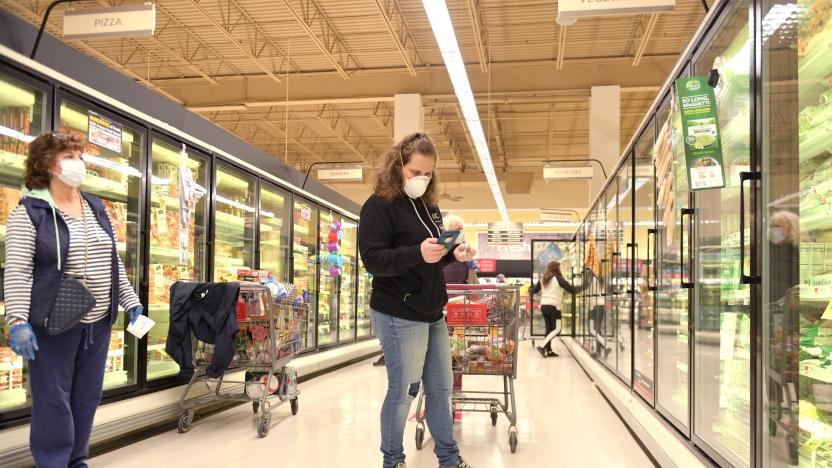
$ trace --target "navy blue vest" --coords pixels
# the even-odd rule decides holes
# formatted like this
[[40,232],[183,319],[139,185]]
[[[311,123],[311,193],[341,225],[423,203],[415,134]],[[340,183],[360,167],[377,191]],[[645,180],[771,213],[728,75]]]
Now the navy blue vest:
[[[32,291],[29,315],[29,322],[34,326],[43,326],[51,311],[56,299],[58,290],[57,286],[63,276],[63,271],[58,270],[57,266],[56,235],[51,206],[44,200],[26,197],[21,200],[36,230],[36,235]],[[117,317],[119,300],[119,275],[117,251],[114,245],[112,260],[112,277],[110,323],[114,323]],[[112,226],[103,203],[96,197],[86,194],[82,194],[94,213],[100,225],[109,236],[114,239]],[[60,233],[60,254],[62,269],[67,265],[70,235],[68,226],[60,214],[56,212],[58,229]]]

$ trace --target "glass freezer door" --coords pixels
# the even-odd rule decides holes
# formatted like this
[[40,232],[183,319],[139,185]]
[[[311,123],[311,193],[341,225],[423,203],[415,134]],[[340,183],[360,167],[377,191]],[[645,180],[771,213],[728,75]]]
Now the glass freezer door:
[[207,278],[206,263],[206,228],[208,220],[208,193],[210,161],[207,156],[156,136],[152,141],[150,177],[151,181],[149,283],[148,316],[157,323],[147,334],[147,377],[149,381],[179,374],[179,366],[164,352],[169,324],[170,286],[177,281],[203,281]]
[[634,196],[633,157],[631,153],[625,160],[618,173],[618,223],[615,233],[619,243],[616,270],[617,296],[615,296],[616,308],[617,368],[620,377],[630,385],[632,379],[633,343],[633,322],[632,318],[634,293],[633,280],[633,265],[638,250],[633,238],[633,208]]
[[330,253],[329,247],[330,243],[328,237],[333,223],[340,218],[327,211],[321,210],[320,217],[320,259],[321,265],[319,273],[319,295],[317,325],[318,341],[318,347],[328,347],[338,343],[339,286],[341,278],[331,274],[332,265],[327,259]]
[[832,115],[832,21],[832,4],[827,1],[801,1],[763,0],[761,13],[769,20],[769,33],[762,42],[763,111],[762,206],[762,305],[763,359],[762,394],[763,467],[779,467],[788,465],[832,467],[832,299],[832,139],[829,132]]
[[372,277],[366,270],[359,256],[359,263],[357,307],[357,335],[358,339],[369,337],[373,335],[370,305],[370,298],[372,290]]
[[239,269],[250,269],[254,267],[255,239],[255,217],[256,209],[255,198],[257,181],[255,177],[221,164],[216,169],[215,205],[214,216],[215,220],[214,257],[214,281],[219,282],[237,281]]
[[[140,240],[140,228],[143,172],[143,155],[145,131],[79,102],[64,98],[60,104],[60,131],[65,134],[73,134],[85,141],[84,159],[87,167],[87,176],[81,190],[101,198],[112,221],[117,243],[117,250],[132,285],[137,292],[142,261],[143,251]],[[126,320],[124,311],[120,309],[120,315],[112,329],[104,385],[105,390],[136,384],[138,364],[137,339],[125,331]]]
[[655,277],[656,268],[654,263],[656,242],[655,207],[655,191],[654,146],[655,129],[652,120],[646,131],[640,136],[635,146],[635,220],[634,294],[634,310],[635,326],[633,387],[652,405],[654,401],[654,312],[654,292],[656,288]]
[[620,229],[618,213],[618,181],[616,177],[607,187],[603,204],[600,208],[604,217],[604,234],[605,241],[602,260],[602,276],[605,282],[604,311],[603,319],[606,341],[606,346],[603,357],[605,362],[613,372],[617,371],[617,354],[623,351],[623,344],[620,339],[618,324],[618,314],[619,304],[623,289],[619,278],[621,254],[619,243],[619,235]]
[[[742,175],[750,170],[750,75],[752,44],[749,28],[749,8],[746,2],[735,2],[726,13],[725,19],[700,55],[694,61],[694,76],[707,76],[712,69],[719,69],[720,80],[715,89],[720,127],[726,186],[722,189],[695,192],[694,266],[695,270],[694,309],[696,316],[694,322],[694,435],[697,443],[714,458],[735,466],[750,465],[751,413],[751,332],[750,287],[740,281],[741,271],[748,271],[748,263],[741,265],[742,252],[748,249],[742,242],[750,239],[749,221],[743,219],[744,213],[750,213],[750,207],[742,207]],[[747,263],[751,255],[744,255]],[[746,232],[741,231],[744,222]]]
[[356,340],[356,291],[359,272],[357,268],[357,224],[353,221],[342,217],[342,238],[339,250],[344,260],[340,280],[339,343],[347,343]]
[[[47,128],[48,93],[6,74],[0,73],[0,161],[0,241],[0,263],[5,268],[5,247],[6,225],[11,213],[19,203],[25,157],[28,152],[28,143]],[[30,405],[27,400],[28,372],[25,360],[12,351],[7,340],[8,328],[3,319],[5,315],[4,303],[0,296],[0,415],[16,410],[24,409]],[[3,277],[0,273],[0,283]]]
[[291,230],[290,216],[291,194],[274,186],[261,182],[260,201],[260,207],[259,268],[271,273],[277,282],[288,282],[289,241]]
[[689,211],[690,205],[683,146],[678,139],[682,131],[680,115],[673,100],[675,96],[670,94],[660,107],[657,116],[660,130],[657,137],[656,169],[657,173],[657,213],[658,231],[656,235],[656,247],[657,289],[656,296],[657,376],[657,409],[682,432],[689,435],[690,422],[689,375],[690,353],[690,294],[687,288],[690,277],[689,233],[690,217]]
[[315,350],[317,333],[315,327],[318,286],[317,280],[318,276],[318,210],[317,206],[305,201],[295,198],[293,212],[292,276],[292,281],[298,293],[302,295],[308,309],[307,321],[301,323],[301,351]]

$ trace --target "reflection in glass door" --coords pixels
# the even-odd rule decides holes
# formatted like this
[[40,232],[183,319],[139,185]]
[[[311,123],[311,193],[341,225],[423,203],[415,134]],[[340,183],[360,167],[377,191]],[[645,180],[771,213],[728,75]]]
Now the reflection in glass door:
[[[60,132],[75,135],[87,143],[83,155],[87,168],[87,176],[81,190],[101,198],[113,223],[117,242],[117,250],[133,287],[138,292],[139,276],[143,250],[140,244],[140,215],[141,211],[143,155],[145,132],[92,108],[65,99],[60,105]],[[132,335],[125,333],[125,312],[120,309],[120,315],[112,330],[104,386],[104,390],[135,384],[138,364],[137,341]],[[105,128],[120,129],[120,139],[115,137],[119,132],[106,133]],[[88,135],[93,135],[93,141],[88,140]]]
[[330,243],[327,237],[330,232],[330,227],[336,220],[340,221],[339,217],[333,216],[332,212],[320,210],[320,261],[317,324],[318,346],[323,347],[331,346],[338,343],[339,286],[341,276],[333,276],[330,271],[332,267],[331,263],[325,260],[330,252],[327,247]]
[[689,291],[686,287],[690,279],[689,232],[688,227],[690,223],[688,182],[685,170],[684,149],[678,138],[682,131],[680,115],[673,100],[675,96],[669,95],[657,112],[659,131],[656,144],[657,202],[658,231],[656,237],[656,255],[658,286],[656,297],[657,375],[657,406],[660,412],[673,422],[683,433],[688,433],[690,425],[689,411],[690,315],[689,306],[690,302]]
[[250,269],[254,267],[255,253],[255,220],[256,206],[255,202],[256,186],[256,178],[221,165],[216,171],[216,189],[214,219],[215,228],[214,251],[214,282],[237,281],[239,269]]
[[366,270],[359,256],[358,292],[357,301],[357,335],[358,339],[369,337],[373,333],[370,315],[370,297],[372,290],[372,277]]
[[357,225],[351,220],[340,217],[342,225],[342,237],[339,251],[344,259],[339,284],[340,305],[338,322],[339,326],[339,343],[345,343],[355,341],[356,337],[356,290],[359,273],[357,267],[356,257],[357,253]]
[[178,374],[180,368],[164,351],[169,325],[170,286],[177,281],[205,281],[207,274],[205,269],[206,253],[205,248],[208,201],[208,172],[210,165],[207,157],[191,150],[183,150],[182,146],[173,144],[159,138],[154,138],[152,144],[150,177],[151,181],[149,283],[148,316],[157,323],[147,334],[147,380],[153,380]]
[[302,295],[308,309],[307,321],[301,324],[302,351],[316,349],[316,330],[315,326],[317,297],[318,260],[318,209],[315,205],[295,198],[294,202],[293,217],[294,225],[292,251],[292,281],[298,293]]
[[[47,93],[0,72],[0,162],[0,232],[0,265],[5,266],[5,227],[12,210],[18,205],[25,158],[28,152],[28,143],[46,129],[47,115]],[[3,300],[0,296],[0,413],[26,408],[30,404],[27,400],[28,376],[26,361],[12,351],[7,341],[8,329],[4,321],[5,309]],[[4,277],[0,269],[0,286]]]
[[[543,240],[532,240],[531,246],[532,264],[532,282],[536,285],[541,280],[549,262],[551,261],[564,262],[564,254],[563,249],[567,244],[563,242]],[[531,320],[531,330],[532,336],[538,336],[542,337],[546,335],[546,327],[540,306],[540,295],[532,295],[530,291],[529,298],[532,312],[530,316]],[[561,264],[561,271],[566,275],[563,264]],[[565,291],[564,298],[568,295]]]
[[830,394],[832,387],[831,309],[832,297],[832,224],[830,118],[832,113],[832,57],[829,47],[832,42],[832,6],[829,2],[766,0],[762,2],[763,17],[777,19],[768,23],[770,34],[763,41],[762,69],[763,85],[762,107],[763,174],[762,273],[763,362],[762,395],[763,464],[767,467],[832,465],[832,408]]
[[748,466],[750,462],[751,406],[750,287],[740,282],[741,271],[748,271],[748,264],[742,266],[741,259],[751,232],[741,232],[745,208],[741,203],[741,174],[750,170],[750,105],[749,92],[752,43],[749,32],[749,11],[747,3],[735,2],[725,20],[701,56],[694,61],[695,76],[707,76],[712,69],[719,69],[720,79],[715,89],[719,116],[726,188],[695,192],[696,215],[694,234],[695,270],[695,340],[694,431],[699,443],[714,458],[722,457],[734,466]]
[[651,405],[654,401],[654,315],[655,267],[654,263],[656,239],[655,219],[654,144],[655,130],[652,120],[635,145],[635,224],[634,291],[635,338],[634,343],[634,387]]

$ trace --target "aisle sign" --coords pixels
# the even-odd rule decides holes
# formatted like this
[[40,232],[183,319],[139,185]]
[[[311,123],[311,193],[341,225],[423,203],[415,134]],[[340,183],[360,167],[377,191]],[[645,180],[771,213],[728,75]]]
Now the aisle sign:
[[122,152],[122,126],[103,116],[92,111],[88,112],[88,142],[96,145],[102,148],[121,154]]
[[543,177],[545,181],[552,180],[586,179],[591,179],[594,175],[593,168],[589,166],[566,167],[552,166],[544,166],[543,171]]
[[146,4],[118,7],[71,9],[64,13],[63,40],[89,39],[111,37],[121,37],[150,36],[154,35],[156,23],[156,12],[154,4]]
[[333,168],[323,169],[319,169],[317,178],[318,180],[339,181],[363,181],[363,168],[359,166],[357,167]]
[[680,79],[676,81],[676,87],[683,128],[683,137],[689,185],[691,191],[718,189],[725,187],[723,160],[721,148],[721,141],[714,88],[708,83],[708,77],[700,76]]

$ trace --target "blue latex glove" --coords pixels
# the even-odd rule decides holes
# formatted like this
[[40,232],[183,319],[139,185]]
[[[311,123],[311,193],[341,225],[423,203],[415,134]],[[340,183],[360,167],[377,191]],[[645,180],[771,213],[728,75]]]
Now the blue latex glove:
[[143,315],[143,307],[140,305],[131,309],[127,312],[130,319],[130,324],[134,324],[138,316]]
[[28,360],[35,360],[35,352],[39,349],[34,331],[29,323],[20,323],[11,327],[9,334],[11,347],[14,352]]

